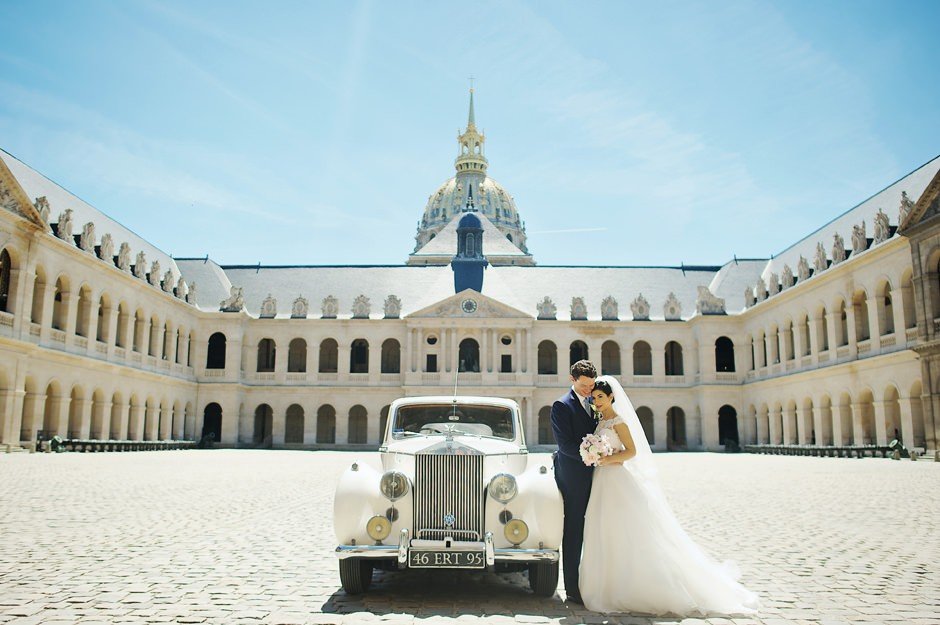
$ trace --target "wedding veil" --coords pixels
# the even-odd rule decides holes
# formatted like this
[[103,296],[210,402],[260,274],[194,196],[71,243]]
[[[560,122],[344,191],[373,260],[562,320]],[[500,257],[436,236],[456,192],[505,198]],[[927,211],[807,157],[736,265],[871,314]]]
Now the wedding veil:
[[643,477],[651,480],[655,478],[657,473],[652,452],[636,411],[620,383],[613,376],[603,375],[595,380],[608,383],[612,387],[614,401],[611,408],[623,419],[629,431],[636,449],[636,456],[627,462],[626,466]]

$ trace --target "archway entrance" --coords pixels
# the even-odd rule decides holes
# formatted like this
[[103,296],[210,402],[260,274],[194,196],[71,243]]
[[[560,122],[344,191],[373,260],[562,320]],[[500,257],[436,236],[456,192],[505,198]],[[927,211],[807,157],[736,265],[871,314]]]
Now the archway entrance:
[[273,410],[269,404],[261,404],[256,409],[254,415],[254,422],[252,442],[256,447],[270,448],[272,444]]
[[739,446],[739,436],[736,409],[728,405],[724,405],[719,410],[718,414],[719,436],[719,444],[725,446],[727,451],[737,450]]
[[214,402],[207,405],[204,410],[204,417],[202,433],[202,438],[206,439],[211,442],[219,442],[221,439],[222,413],[222,409],[220,405]]

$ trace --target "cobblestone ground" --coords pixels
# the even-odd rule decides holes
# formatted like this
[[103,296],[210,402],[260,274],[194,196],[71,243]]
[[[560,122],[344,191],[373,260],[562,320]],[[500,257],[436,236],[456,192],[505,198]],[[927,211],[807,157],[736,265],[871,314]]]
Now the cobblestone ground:
[[657,455],[664,485],[678,516],[692,536],[716,556],[738,560],[745,584],[760,594],[764,606],[757,618],[696,620],[594,614],[562,603],[563,588],[551,600],[533,597],[524,574],[377,573],[371,592],[363,598],[349,597],[339,587],[330,512],[334,483],[356,454],[339,452],[237,451],[224,450],[114,454],[0,454],[0,623],[177,623],[262,624],[391,622],[396,623],[676,623],[909,623],[940,624],[940,463],[926,462],[701,454]]

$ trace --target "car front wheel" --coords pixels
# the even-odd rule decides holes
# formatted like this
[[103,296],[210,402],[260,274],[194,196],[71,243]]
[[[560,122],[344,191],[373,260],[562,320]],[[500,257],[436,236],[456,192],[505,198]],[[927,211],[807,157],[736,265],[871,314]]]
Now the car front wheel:
[[559,569],[559,565],[558,561],[540,561],[529,564],[529,580],[531,589],[537,596],[550,597],[554,595],[558,585]]
[[[373,564],[367,560],[360,558],[347,558],[339,560],[339,568],[341,584],[346,593],[352,595],[357,595],[366,592],[371,584],[373,569]],[[556,568],[556,578],[557,576],[557,566]]]

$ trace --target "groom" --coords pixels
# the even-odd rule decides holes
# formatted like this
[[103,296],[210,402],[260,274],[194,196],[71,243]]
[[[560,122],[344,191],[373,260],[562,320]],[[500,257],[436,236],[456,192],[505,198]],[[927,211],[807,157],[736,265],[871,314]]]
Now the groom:
[[579,587],[579,570],[582,548],[585,515],[591,488],[593,468],[585,465],[580,456],[579,446],[584,436],[595,431],[596,423],[590,403],[591,393],[597,373],[595,366],[588,360],[580,360],[572,365],[570,371],[572,386],[567,393],[554,402],[551,412],[551,422],[558,450],[554,457],[555,480],[564,500],[564,523],[562,547],[564,569],[563,574],[567,601],[582,604]]

